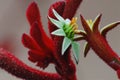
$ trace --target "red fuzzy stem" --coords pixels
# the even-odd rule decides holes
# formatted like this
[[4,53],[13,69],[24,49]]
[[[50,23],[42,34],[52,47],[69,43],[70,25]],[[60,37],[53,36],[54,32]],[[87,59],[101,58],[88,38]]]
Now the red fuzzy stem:
[[66,18],[72,19],[72,16],[73,18],[75,14],[82,1],[83,0],[65,0],[66,2],[65,8],[64,9],[63,16],[66,20]]
[[22,62],[19,60],[14,56],[8,52],[2,49],[0,49],[0,67],[4,69],[8,72],[20,78],[27,80],[63,80],[59,75],[55,74],[48,73],[36,70],[26,65]]
[[91,47],[99,57],[103,60],[105,61],[103,62],[105,62],[116,71],[117,71],[119,78],[120,76],[120,66],[119,61],[120,63],[119,55],[118,57],[117,53],[114,52],[105,39],[105,38],[98,33],[96,34],[92,34],[88,36],[87,35],[87,40],[89,44]]

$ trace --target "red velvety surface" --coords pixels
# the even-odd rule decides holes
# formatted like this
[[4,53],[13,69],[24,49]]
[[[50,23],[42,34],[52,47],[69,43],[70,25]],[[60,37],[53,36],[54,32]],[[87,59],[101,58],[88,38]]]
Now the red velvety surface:
[[52,62],[53,58],[52,59],[53,55],[52,57],[53,49],[53,44],[51,40],[46,34],[43,29],[42,23],[41,23],[39,10],[36,3],[34,2],[32,3],[31,3],[27,10],[27,13],[26,13],[28,21],[29,21],[31,27],[30,30],[30,36],[29,36],[25,34],[24,34],[22,38],[22,43],[23,41],[24,46],[30,49],[29,54],[29,60],[33,61],[34,62],[38,62],[37,65],[43,68],[47,67],[50,62]]

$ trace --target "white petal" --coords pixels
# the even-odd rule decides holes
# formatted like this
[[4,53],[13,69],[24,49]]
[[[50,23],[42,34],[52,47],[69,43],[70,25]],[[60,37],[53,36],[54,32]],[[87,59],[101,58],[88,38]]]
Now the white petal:
[[65,31],[64,33],[63,29],[58,29],[54,31],[50,34],[61,36],[65,36]]
[[72,42],[72,46],[73,54],[77,64],[78,64],[80,51],[80,47],[79,43],[75,42]]
[[52,10],[55,16],[59,21],[64,22],[64,20],[53,8]]
[[63,41],[62,48],[62,54],[63,56],[65,52],[69,47],[71,43],[71,40],[69,38],[65,37]]
[[56,26],[59,28],[62,28],[64,24],[63,23],[52,18],[48,16],[49,20]]

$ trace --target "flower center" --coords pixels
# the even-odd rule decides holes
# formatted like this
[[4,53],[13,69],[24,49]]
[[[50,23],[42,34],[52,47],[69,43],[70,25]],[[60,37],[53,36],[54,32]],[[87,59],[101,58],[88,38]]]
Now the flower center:
[[77,31],[78,33],[78,26],[76,22],[77,22],[77,18],[72,18],[72,20],[68,23],[70,24],[65,24],[63,27],[63,29],[66,35],[69,39],[73,39],[74,37],[74,35]]
[[91,20],[86,20],[87,23],[92,30],[93,23],[94,22],[90,19]]

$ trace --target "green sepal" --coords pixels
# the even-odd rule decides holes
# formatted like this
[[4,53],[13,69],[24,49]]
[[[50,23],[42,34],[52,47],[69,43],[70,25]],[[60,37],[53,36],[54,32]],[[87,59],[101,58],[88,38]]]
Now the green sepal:
[[88,43],[88,41],[85,45],[84,50],[84,57],[86,57],[90,49],[90,47]]
[[66,36],[65,31],[64,33],[63,29],[58,29],[54,31],[50,34],[61,36]]
[[65,25],[63,23],[50,17],[48,15],[49,20],[56,26],[59,28],[61,28]]
[[75,35],[74,38],[75,39],[83,37],[84,36],[79,35]]
[[73,41],[72,44],[72,49],[75,60],[78,65],[79,60],[80,48],[80,44],[76,43],[78,42]]
[[68,38],[66,37],[65,36],[63,41],[62,48],[62,54],[63,56],[65,52],[69,47],[72,41]]
[[99,14],[95,19],[93,22],[93,24],[92,28],[93,32],[98,31],[99,24],[101,19],[102,14]]
[[118,22],[114,22],[107,25],[101,29],[101,35],[104,37],[106,37],[107,32],[111,30],[116,27],[118,27],[116,26],[120,24],[120,21],[116,21]]
[[55,16],[59,21],[64,22],[64,20],[53,8],[52,10]]

